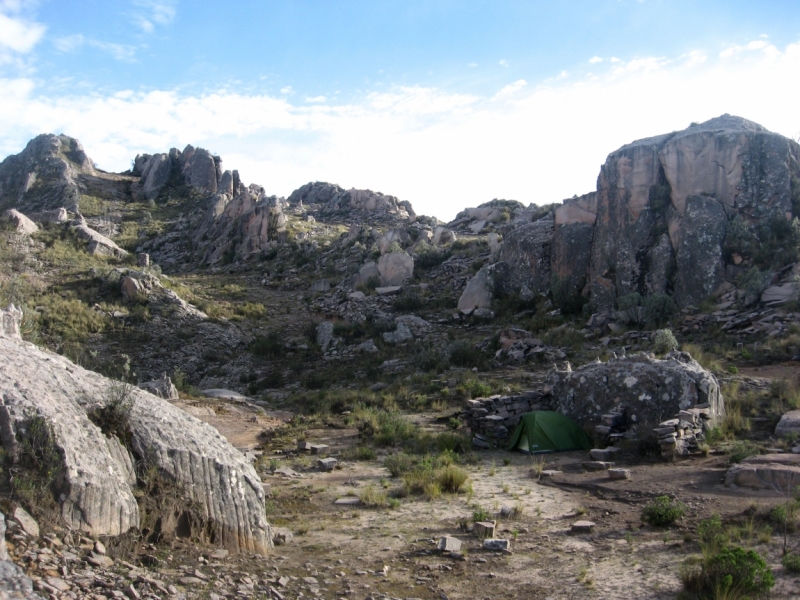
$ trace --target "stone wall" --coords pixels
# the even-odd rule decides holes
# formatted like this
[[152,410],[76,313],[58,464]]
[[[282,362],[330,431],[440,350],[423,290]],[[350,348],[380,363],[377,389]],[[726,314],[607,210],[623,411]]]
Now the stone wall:
[[495,396],[467,401],[467,406],[463,416],[473,435],[473,446],[486,449],[495,447],[506,448],[510,436],[519,422],[523,414],[537,410],[545,410],[542,393],[532,390],[524,392],[520,395]]

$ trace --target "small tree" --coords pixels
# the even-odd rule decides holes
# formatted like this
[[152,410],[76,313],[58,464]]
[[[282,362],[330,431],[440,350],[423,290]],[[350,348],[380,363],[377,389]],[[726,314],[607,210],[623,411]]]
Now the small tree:
[[674,335],[670,329],[661,329],[656,331],[654,338],[654,352],[658,354],[664,354],[678,347],[678,343]]

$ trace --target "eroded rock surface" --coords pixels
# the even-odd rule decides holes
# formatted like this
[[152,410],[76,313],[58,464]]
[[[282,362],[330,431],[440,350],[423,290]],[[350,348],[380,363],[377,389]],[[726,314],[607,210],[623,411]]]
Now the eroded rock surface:
[[265,553],[271,546],[269,528],[264,511],[264,493],[258,476],[242,454],[237,451],[214,429],[152,394],[131,386],[124,391],[130,402],[130,448],[125,448],[116,437],[106,437],[88,415],[109,404],[114,384],[100,375],[83,369],[60,356],[43,351],[33,345],[7,334],[0,338],[0,352],[4,367],[0,373],[0,430],[4,447],[13,458],[19,455],[18,436],[33,419],[42,418],[52,427],[53,440],[62,460],[61,517],[66,526],[95,535],[116,535],[139,526],[139,508],[134,497],[133,456],[157,467],[160,475],[175,482],[186,498],[181,506],[165,507],[163,523],[178,522],[183,511],[189,512],[197,525],[214,540],[232,550]]

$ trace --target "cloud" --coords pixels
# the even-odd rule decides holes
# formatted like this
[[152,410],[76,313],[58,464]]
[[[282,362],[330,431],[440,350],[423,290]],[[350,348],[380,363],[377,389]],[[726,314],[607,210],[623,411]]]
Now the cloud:
[[595,64],[602,63],[604,59],[603,58],[598,56],[594,56],[588,61],[590,65],[591,64]]
[[468,67],[473,68],[477,67],[478,65],[479,64],[475,62],[471,62],[467,64]]
[[506,68],[509,67],[509,64],[507,60],[505,59],[501,59],[498,64],[501,66],[506,67]]
[[328,100],[325,96],[321,95],[317,96],[311,97],[305,97],[305,102],[310,103],[324,103]]
[[177,12],[177,0],[133,0],[132,4],[136,8],[131,14],[132,21],[146,33],[152,33],[155,29],[157,25],[165,26],[170,24],[175,19]]
[[[0,30],[0,52],[6,52],[11,51],[15,53],[25,54],[30,52],[38,43],[46,32],[46,27],[40,23],[27,20],[14,14],[22,7],[20,2],[4,2],[0,7]],[[9,16],[8,12],[14,16]]]
[[762,39],[752,41],[744,45],[734,45],[722,51],[719,56],[722,58],[729,58],[749,52],[755,52],[760,51],[764,54],[770,55],[774,55],[780,51],[774,46],[762,37]]
[[238,168],[244,180],[261,184],[271,193],[286,195],[307,181],[328,180],[348,187],[369,188],[411,200],[417,212],[450,219],[461,209],[498,197],[545,204],[594,189],[599,168],[608,153],[633,140],[683,128],[727,112],[748,118],[784,135],[795,136],[800,129],[800,114],[796,109],[796,83],[787,73],[800,73],[800,42],[769,52],[766,47],[742,52],[748,60],[731,60],[699,51],[672,57],[639,57],[593,66],[593,77],[573,72],[568,79],[535,82],[518,80],[488,95],[454,93],[433,87],[403,86],[366,93],[348,102],[308,103],[303,96],[234,93],[230,89],[194,95],[175,90],[119,90],[114,94],[53,93],[48,82],[36,82],[30,78],[0,79],[0,156],[19,152],[30,138],[44,130],[80,138],[89,155],[106,170],[125,170],[136,153],[162,151],[192,143],[221,153],[227,168]]
[[294,93],[294,89],[290,86],[286,86],[280,89],[280,93],[286,95],[290,95]]
[[76,51],[82,47],[86,46],[95,48],[110,55],[117,60],[125,62],[131,62],[135,61],[137,47],[132,45],[107,42],[85,37],[81,34],[75,34],[54,39],[53,44],[58,51],[66,53]]

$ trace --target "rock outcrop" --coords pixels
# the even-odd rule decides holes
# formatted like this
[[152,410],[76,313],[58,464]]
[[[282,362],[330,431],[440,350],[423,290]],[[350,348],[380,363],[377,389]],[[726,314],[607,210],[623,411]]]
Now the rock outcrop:
[[37,232],[39,229],[35,222],[27,217],[25,215],[14,209],[9,209],[0,216],[0,222],[6,223],[16,231],[23,234],[29,235]]
[[382,286],[396,286],[401,285],[413,276],[414,266],[414,260],[411,256],[404,252],[391,252],[381,256],[377,264],[377,268],[380,274],[381,282]]
[[726,487],[744,487],[754,489],[765,489],[788,494],[800,484],[800,454],[789,453],[791,454],[772,454],[751,456],[732,466],[726,474],[725,483]]
[[[722,249],[734,238],[728,224],[739,221],[752,232],[774,221],[799,217],[796,199],[800,193],[800,144],[739,117],[724,115],[681,131],[636,141],[611,153],[600,170],[596,192],[564,201],[551,212],[515,211],[519,217],[507,225],[499,258],[511,266],[511,281],[517,292],[524,286],[534,291],[546,292],[554,280],[567,281],[567,293],[588,295],[596,309],[614,309],[618,297],[636,292],[643,296],[669,293],[680,308],[701,303],[724,281],[742,272],[729,269]],[[461,221],[485,215],[465,212],[459,215]]]
[[118,277],[121,295],[128,303],[146,303],[152,312],[161,316],[174,320],[188,319],[201,320],[208,318],[206,314],[181,298],[173,290],[166,288],[156,276],[148,272],[122,269],[115,269],[108,276],[109,281]]
[[120,247],[110,239],[91,228],[83,217],[81,217],[75,221],[71,225],[77,235],[87,241],[87,251],[91,254],[96,254],[120,257],[126,256],[128,252]]
[[337,185],[323,182],[313,182],[298,188],[287,199],[290,206],[295,207],[301,206],[316,218],[346,222],[355,221],[360,222],[390,224],[400,224],[414,222],[416,215],[408,201],[400,201],[396,197],[369,190],[345,189]]
[[[0,339],[0,353],[4,364],[0,377],[0,433],[3,445],[12,460],[20,460],[21,441],[31,423],[47,422],[49,441],[56,450],[61,464],[60,476],[55,482],[64,526],[94,535],[118,535],[140,525],[140,512],[133,492],[135,487],[134,458],[156,468],[158,474],[176,485],[184,498],[178,503],[161,507],[161,530],[166,534],[174,532],[179,522],[194,524],[196,532],[234,551],[266,553],[271,546],[269,526],[264,514],[264,495],[260,480],[247,460],[214,429],[161,399],[140,389],[114,382],[78,366],[63,357],[46,352],[17,338],[19,312],[12,307],[3,314],[3,335]],[[125,445],[113,432],[105,435],[92,420],[121,395],[130,408]]]
[[0,165],[0,207],[16,207],[26,212],[68,207],[76,205],[80,195],[77,177],[81,174],[96,175],[95,168],[78,141],[65,135],[42,134],[31,140],[20,154],[8,156]]

